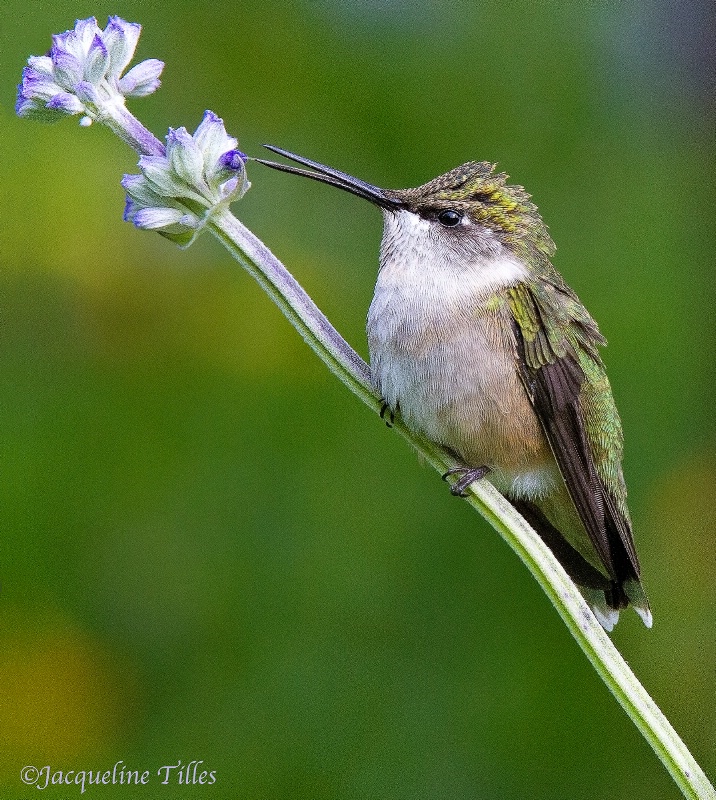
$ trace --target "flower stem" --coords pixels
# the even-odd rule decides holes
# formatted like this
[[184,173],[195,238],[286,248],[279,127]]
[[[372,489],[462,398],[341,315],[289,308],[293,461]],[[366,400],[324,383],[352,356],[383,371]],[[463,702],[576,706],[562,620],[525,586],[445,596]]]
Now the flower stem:
[[121,103],[116,102],[104,107],[102,116],[97,121],[105,125],[123,141],[140,155],[161,156],[165,154],[165,145],[158,139]]
[[222,209],[213,216],[213,224],[209,228],[243,266],[258,282],[298,331],[302,337],[329,368],[349,389],[375,411],[380,411],[381,402],[372,389],[368,365],[363,360],[340,335],[302,287],[285,267],[257,237],[237,220],[228,209]]
[[[578,590],[547,546],[510,503],[487,480],[471,484],[468,501],[500,534],[521,559],[546,593],[574,637],[602,679],[651,746],[685,796],[694,800],[716,800],[716,791],[675,730],[631,670],[596,618]],[[213,217],[210,229],[238,261],[261,285],[318,356],[345,385],[376,413],[380,411],[382,402],[372,389],[368,366],[335,329],[296,280],[270,250],[227,210],[223,210]],[[394,422],[394,429],[415,448],[441,474],[457,464],[443,449],[410,431],[398,415]]]

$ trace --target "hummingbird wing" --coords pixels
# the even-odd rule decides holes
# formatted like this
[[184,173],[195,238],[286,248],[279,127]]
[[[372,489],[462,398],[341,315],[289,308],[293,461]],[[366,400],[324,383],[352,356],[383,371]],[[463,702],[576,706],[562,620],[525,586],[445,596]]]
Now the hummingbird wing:
[[612,580],[619,584],[630,579],[638,580],[639,568],[626,501],[626,490],[621,469],[622,447],[621,426],[605,370],[596,348],[605,342],[592,318],[569,287],[556,276],[554,280],[540,280],[536,285],[518,284],[508,292],[522,380],[548,440],[572,500],[592,545]]

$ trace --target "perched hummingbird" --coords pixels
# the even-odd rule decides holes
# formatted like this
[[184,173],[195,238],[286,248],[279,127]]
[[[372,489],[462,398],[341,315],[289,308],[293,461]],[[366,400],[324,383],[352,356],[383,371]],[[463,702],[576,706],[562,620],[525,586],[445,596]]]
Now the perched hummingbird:
[[326,183],[363,198],[382,209],[384,220],[379,272],[367,322],[372,382],[389,410],[399,411],[409,429],[447,448],[463,465],[444,476],[457,475],[450,491],[461,496],[472,481],[486,477],[534,527],[581,590],[605,630],[612,631],[621,610],[631,604],[649,628],[653,618],[640,579],[640,569],[632,534],[622,467],[623,438],[621,424],[598,348],[606,343],[592,317],[550,262],[556,248],[530,196],[487,162],[468,162],[414,189],[385,190],[313,161],[267,144],[267,148],[305,168],[259,159],[266,166]]

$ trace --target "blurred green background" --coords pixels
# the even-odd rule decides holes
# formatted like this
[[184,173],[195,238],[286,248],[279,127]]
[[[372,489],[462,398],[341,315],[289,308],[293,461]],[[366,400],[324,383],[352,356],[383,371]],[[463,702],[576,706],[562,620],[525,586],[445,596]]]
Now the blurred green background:
[[[669,776],[595,674],[524,567],[498,536],[326,371],[262,292],[209,236],[185,252],[122,222],[121,174],[134,171],[136,156],[103,128],[80,129],[75,118],[48,127],[14,118],[14,94],[23,64],[81,16],[117,14],[145,25],[137,55],[166,61],[162,89],[130,107],[159,136],[171,125],[195,128],[206,108],[214,109],[251,155],[267,140],[386,186],[415,186],[468,159],[492,159],[532,193],[558,245],[556,264],[599,322],[610,343],[605,356],[626,431],[626,471],[636,535],[656,624],[648,632],[633,613],[624,614],[612,638],[713,779],[716,775],[716,473],[714,407],[713,7],[706,3],[410,2],[403,0],[284,2],[4,2],[0,15],[0,427],[0,797],[14,800],[34,792],[19,781],[22,766],[104,770],[121,758],[131,769],[151,770],[200,758],[217,776],[214,786],[102,787],[86,797],[339,798],[678,798]],[[350,342],[365,355],[364,322],[376,271],[381,215],[353,197],[253,165],[251,190],[235,211],[285,262]],[[80,797],[75,786],[45,792],[57,798]]]

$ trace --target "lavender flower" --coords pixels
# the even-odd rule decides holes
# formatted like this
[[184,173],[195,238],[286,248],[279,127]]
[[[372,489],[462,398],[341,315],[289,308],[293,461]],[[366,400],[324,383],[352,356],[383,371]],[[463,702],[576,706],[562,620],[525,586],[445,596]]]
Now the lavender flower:
[[19,116],[51,121],[66,115],[83,114],[81,124],[88,124],[93,120],[103,121],[117,117],[117,107],[124,107],[125,97],[145,96],[155,91],[160,84],[159,77],[165,64],[155,59],[145,60],[131,69],[122,78],[122,73],[132,59],[142,27],[113,15],[104,31],[100,30],[94,17],[77,21],[74,29],[53,36],[53,44],[47,55],[30,57],[22,75],[22,82],[18,87],[16,111]]
[[169,129],[166,147],[125,109],[125,97],[148,95],[157,89],[163,62],[153,59],[145,60],[121,76],[133,56],[141,30],[141,25],[126,22],[116,16],[110,18],[104,31],[100,30],[94,18],[77,21],[74,29],[54,36],[52,48],[46,56],[30,58],[19,87],[16,109],[19,116],[52,121],[64,115],[82,114],[81,124],[90,124],[94,120],[105,124],[140,154],[141,175],[125,175],[122,184],[127,194],[124,218],[141,228],[156,230],[182,246],[188,246],[215,212],[226,209],[230,202],[241,197],[249,187],[245,172],[246,157],[237,148],[237,140],[227,135],[222,120],[208,110],[193,137],[185,128]]
[[238,143],[236,139],[227,135],[223,121],[211,111],[206,111],[203,120],[192,137],[185,128],[169,129],[165,154],[157,156],[145,155],[140,158],[139,165],[142,175],[125,175],[121,183],[127,194],[124,218],[140,228],[157,231],[185,248],[191,243],[214,213],[241,198],[250,186],[245,173],[246,156],[237,149]]

